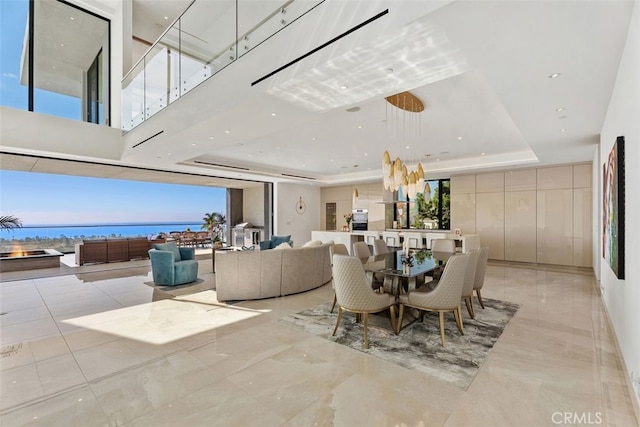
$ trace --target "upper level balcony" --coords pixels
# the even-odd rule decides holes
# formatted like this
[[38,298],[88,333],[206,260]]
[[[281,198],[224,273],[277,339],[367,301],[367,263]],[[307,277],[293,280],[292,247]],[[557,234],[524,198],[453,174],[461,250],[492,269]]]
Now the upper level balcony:
[[122,96],[121,127],[124,132],[129,131],[190,91],[253,49],[325,0],[271,0],[258,2],[246,0],[199,1],[195,0],[163,34],[125,76],[122,82]]

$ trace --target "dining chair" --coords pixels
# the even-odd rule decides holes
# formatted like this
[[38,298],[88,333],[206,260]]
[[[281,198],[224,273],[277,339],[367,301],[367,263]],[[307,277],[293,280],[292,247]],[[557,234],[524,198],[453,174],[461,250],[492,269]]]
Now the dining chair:
[[379,294],[374,292],[368,282],[362,263],[358,258],[335,254],[333,258],[332,270],[338,307],[338,314],[336,324],[332,335],[335,336],[342,317],[342,312],[345,311],[362,314],[364,334],[364,349],[369,348],[368,333],[368,313],[375,313],[390,309],[390,320],[393,331],[396,332],[395,296],[388,294]]
[[401,327],[404,314],[405,306],[414,308],[424,311],[431,311],[438,312],[442,347],[446,347],[446,341],[444,327],[444,312],[453,311],[457,326],[461,334],[464,334],[461,311],[460,307],[462,291],[469,261],[469,254],[451,256],[447,263],[441,278],[438,284],[432,292],[421,292],[411,291],[406,294],[399,296],[399,318],[397,322],[397,330],[399,333]]
[[[333,244],[330,248],[330,255],[332,261],[335,254],[349,256],[349,253],[346,246],[343,244]],[[332,313],[335,307],[337,300],[335,292],[335,286],[333,278],[332,279],[332,287],[334,291],[334,296],[332,306],[330,312]]]
[[363,241],[358,241],[360,242],[355,242],[352,247],[353,249],[353,256],[357,257],[358,258],[367,258],[371,256],[371,253],[369,248],[367,244]]
[[404,240],[408,241],[409,247],[413,249],[422,249],[424,248],[423,239],[423,233],[407,232],[409,233],[401,233],[401,236],[403,236]]
[[469,259],[465,276],[463,289],[462,292],[462,296],[461,296],[465,303],[469,315],[473,320],[475,317],[475,315],[472,298],[473,294],[473,290],[475,282],[476,270],[480,251],[479,249],[475,249],[468,252]]
[[[364,260],[368,259],[371,255],[369,247],[365,242],[361,241],[353,243],[353,255],[357,258]],[[384,285],[384,274],[378,273],[373,273],[371,279],[371,285],[374,290],[380,290]]]
[[474,285],[473,290],[475,290],[478,301],[483,309],[485,308],[482,299],[481,294],[481,290],[484,284],[486,268],[489,252],[489,248],[487,247],[480,248],[480,253],[477,264]]
[[398,232],[394,232],[384,231],[386,232],[382,232],[382,237],[388,247],[399,247],[401,246],[400,241],[400,233]]
[[389,249],[385,242],[381,239],[376,239],[373,245],[373,249],[374,255],[378,255],[385,254],[389,253]]
[[363,235],[364,235],[365,242],[370,246],[373,246],[375,241],[380,239],[380,233],[377,231],[364,231]]
[[456,252],[455,245],[455,241],[452,239],[435,239],[431,241],[431,250],[435,252],[447,252],[454,253]]

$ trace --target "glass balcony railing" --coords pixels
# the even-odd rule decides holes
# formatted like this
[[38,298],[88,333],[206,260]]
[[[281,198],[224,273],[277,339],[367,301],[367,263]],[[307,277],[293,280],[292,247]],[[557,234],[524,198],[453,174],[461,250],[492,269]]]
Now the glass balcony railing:
[[165,32],[127,74],[122,81],[122,131],[129,131],[190,91],[206,80],[315,7],[325,0],[270,0],[266,1],[244,0],[219,0],[215,1],[195,0]]

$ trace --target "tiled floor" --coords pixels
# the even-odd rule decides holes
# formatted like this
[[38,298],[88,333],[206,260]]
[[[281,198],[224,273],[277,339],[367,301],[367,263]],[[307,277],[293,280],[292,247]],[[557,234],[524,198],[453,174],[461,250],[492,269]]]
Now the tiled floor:
[[447,426],[552,426],[568,412],[582,418],[583,424],[638,426],[624,381],[620,355],[615,348],[593,277],[582,271],[497,264],[489,264],[483,296],[519,303],[521,307],[467,391],[463,390],[278,323],[280,317],[329,301],[333,296],[330,285],[304,294],[226,306],[216,303],[211,260],[200,260],[199,284],[167,290],[153,287],[147,261],[52,271],[39,273],[42,277],[28,278],[22,273],[3,273],[0,290],[0,340],[2,351],[0,382],[0,425],[5,426],[39,425],[54,426],[132,426],[291,425],[384,426],[388,425]]

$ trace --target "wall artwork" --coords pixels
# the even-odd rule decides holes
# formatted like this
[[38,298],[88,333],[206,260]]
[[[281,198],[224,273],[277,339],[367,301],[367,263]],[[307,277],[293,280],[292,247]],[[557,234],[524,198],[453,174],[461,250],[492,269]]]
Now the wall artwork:
[[625,218],[624,145],[624,136],[619,136],[610,152],[607,160],[603,167],[603,256],[619,280],[624,279],[625,265],[624,251],[625,247],[624,230]]

